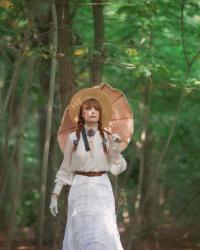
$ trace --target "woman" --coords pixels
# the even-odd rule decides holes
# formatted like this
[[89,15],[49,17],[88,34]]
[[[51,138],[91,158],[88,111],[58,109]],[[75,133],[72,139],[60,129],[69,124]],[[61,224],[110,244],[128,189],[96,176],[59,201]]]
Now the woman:
[[123,250],[120,240],[120,236],[117,227],[115,207],[115,202],[111,184],[106,171],[109,171],[115,175],[122,173],[126,168],[126,162],[120,152],[120,136],[116,134],[110,135],[106,133],[103,129],[108,123],[111,118],[112,112],[112,108],[106,95],[97,89],[85,89],[86,91],[79,91],[72,99],[69,106],[69,113],[72,120],[77,123],[76,131],[69,134],[64,151],[64,159],[56,175],[56,184],[51,197],[50,211],[55,217],[58,212],[57,207],[57,201],[63,185],[71,185],[68,198],[68,203],[67,220],[62,250]]

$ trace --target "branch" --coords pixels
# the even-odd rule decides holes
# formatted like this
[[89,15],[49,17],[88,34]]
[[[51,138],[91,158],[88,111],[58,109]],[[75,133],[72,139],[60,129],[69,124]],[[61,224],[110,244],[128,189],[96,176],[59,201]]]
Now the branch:
[[185,1],[187,0],[182,0],[181,9],[181,26],[180,24],[181,32],[181,38],[183,49],[184,57],[186,62],[187,68],[188,72],[190,68],[190,63],[188,57],[185,43],[184,30],[184,17]]
[[176,217],[174,220],[175,221],[177,221],[186,210],[192,203],[200,194],[200,189],[198,192],[194,194],[190,201],[188,203]]
[[176,122],[177,124],[178,117],[180,113],[182,103],[184,95],[184,91],[182,91],[179,101],[178,105],[174,119],[174,120],[171,127],[166,143],[162,151],[158,162],[156,174],[156,177],[159,178],[159,173],[160,167],[163,161],[164,157],[166,154],[168,148],[170,144],[173,134],[175,130]]
[[69,22],[71,23],[78,9],[80,2],[79,4],[79,0],[76,0],[76,2],[71,14],[70,13]]
[[[11,99],[11,103],[12,102],[15,90],[17,86],[18,81],[20,74],[20,69],[22,64],[24,60],[26,50],[29,42],[30,34],[30,30],[32,26],[32,19],[30,18],[27,26],[24,32],[24,39],[23,44],[20,50],[19,56],[15,64],[14,70],[10,84],[8,91],[6,95],[2,110],[3,115],[6,111],[8,107],[9,102]],[[0,123],[1,123],[3,119],[1,116],[0,119]],[[2,115],[1,113],[0,115]],[[12,103],[11,104],[12,106]]]
[[190,64],[190,68],[191,68],[193,64],[200,54],[200,48],[195,55],[193,57],[189,64]]

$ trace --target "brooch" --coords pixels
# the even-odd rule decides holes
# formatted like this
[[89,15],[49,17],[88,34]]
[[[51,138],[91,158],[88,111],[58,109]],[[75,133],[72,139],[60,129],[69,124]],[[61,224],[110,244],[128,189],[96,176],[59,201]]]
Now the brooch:
[[93,129],[88,129],[87,131],[87,135],[90,137],[94,136],[95,134],[95,130]]
[[78,139],[74,139],[76,140],[73,140],[73,144],[76,145],[77,145],[79,140]]

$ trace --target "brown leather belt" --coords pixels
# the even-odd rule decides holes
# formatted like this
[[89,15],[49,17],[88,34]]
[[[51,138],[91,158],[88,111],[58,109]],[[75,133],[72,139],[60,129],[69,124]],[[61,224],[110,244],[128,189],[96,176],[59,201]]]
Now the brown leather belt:
[[82,175],[90,177],[96,176],[100,176],[105,173],[107,172],[105,171],[94,172],[88,171],[90,172],[79,171],[75,171],[75,174]]

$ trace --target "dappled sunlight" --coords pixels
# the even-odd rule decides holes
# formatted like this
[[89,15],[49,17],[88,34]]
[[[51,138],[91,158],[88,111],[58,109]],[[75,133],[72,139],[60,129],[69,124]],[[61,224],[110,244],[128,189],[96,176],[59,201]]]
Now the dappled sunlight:
[[35,250],[35,247],[31,246],[20,246],[16,247],[16,250]]
[[128,210],[124,211],[122,214],[124,223],[126,224],[130,223],[130,216]]

